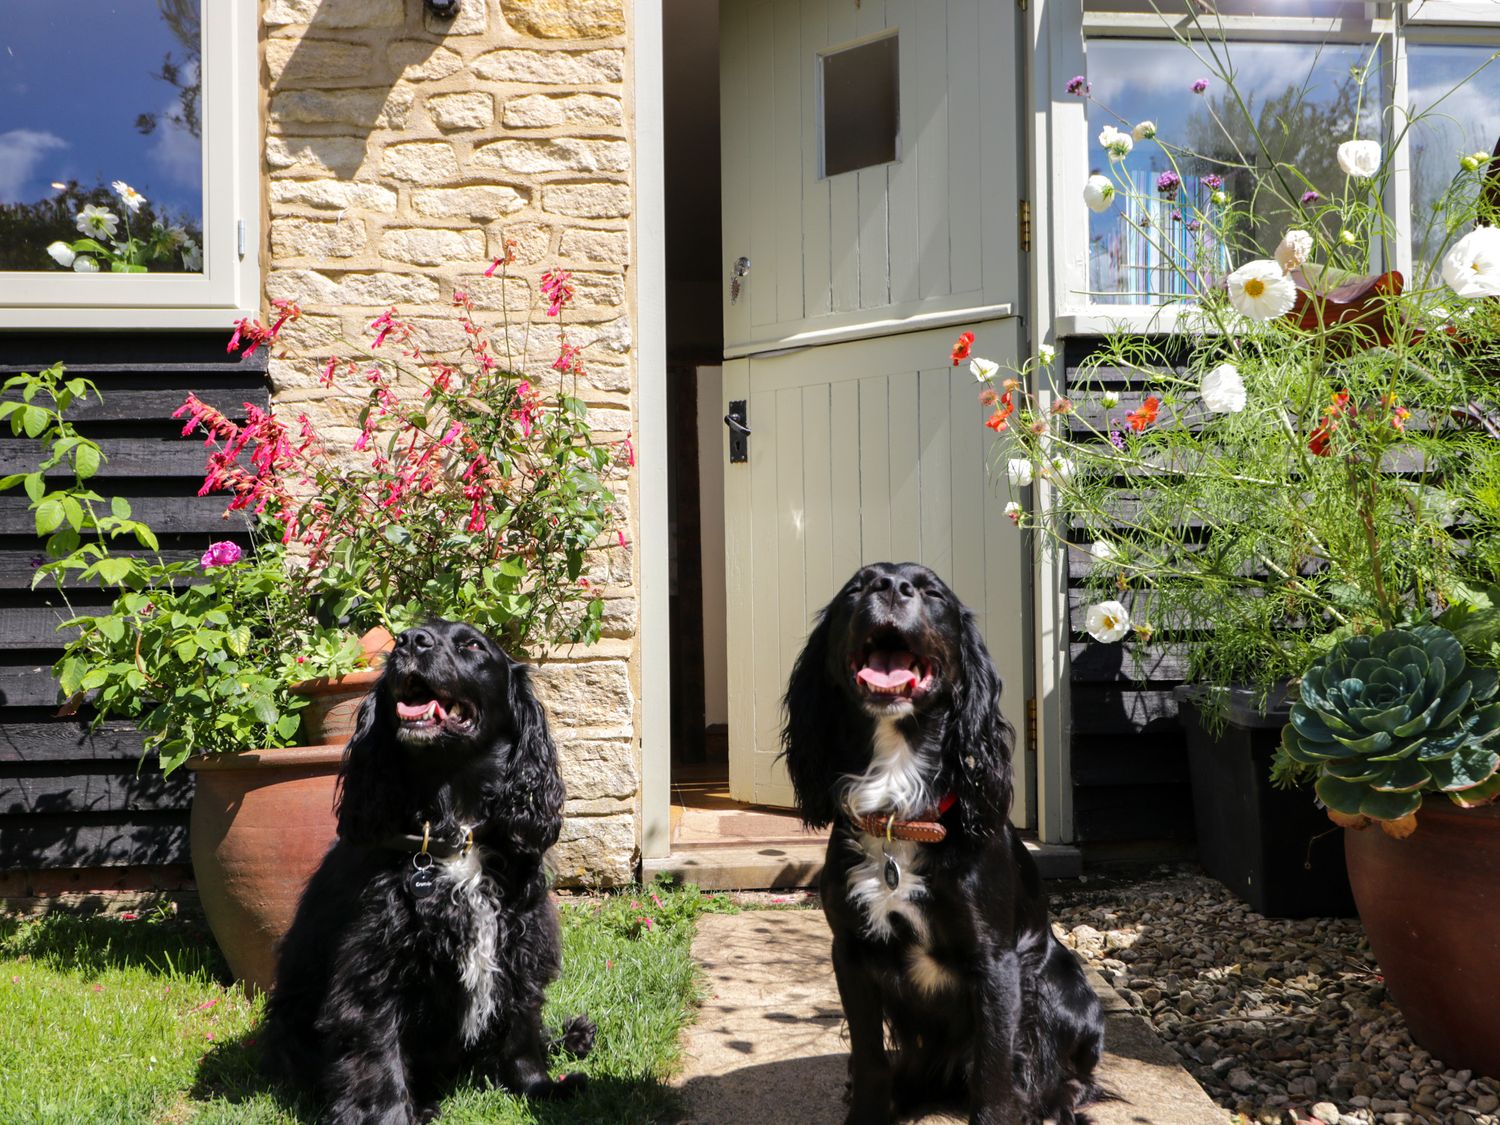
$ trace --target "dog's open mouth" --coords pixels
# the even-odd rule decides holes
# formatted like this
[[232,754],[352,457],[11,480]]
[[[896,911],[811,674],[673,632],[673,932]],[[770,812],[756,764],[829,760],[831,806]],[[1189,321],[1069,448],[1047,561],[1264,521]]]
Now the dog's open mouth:
[[906,640],[897,630],[878,630],[867,639],[861,651],[851,663],[855,681],[867,698],[886,702],[913,701],[921,698],[931,691],[935,680],[935,668],[932,661],[912,651]]
[[472,730],[475,724],[475,714],[472,706],[464,701],[438,693],[420,679],[412,679],[402,687],[396,700],[396,710],[400,732],[405,736],[432,737],[445,730],[463,734]]

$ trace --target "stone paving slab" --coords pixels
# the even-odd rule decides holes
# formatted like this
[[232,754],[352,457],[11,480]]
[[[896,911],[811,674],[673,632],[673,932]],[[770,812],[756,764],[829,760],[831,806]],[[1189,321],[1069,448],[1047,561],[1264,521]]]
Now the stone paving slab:
[[[684,1034],[684,1069],[676,1082],[685,1097],[684,1125],[742,1125],[761,1122],[785,1122],[797,1125],[840,1125],[847,1053],[842,1014],[829,958],[830,936],[821,911],[789,910],[703,916],[694,943],[694,955],[706,975],[706,997],[695,1023]],[[1092,977],[1107,1012],[1106,1055],[1100,1069],[1101,1081],[1119,1097],[1090,1108],[1095,1125],[1225,1125],[1231,1115],[1213,1103],[1180,1065],[1173,1053],[1101,978]],[[944,1115],[921,1118],[930,1125],[958,1120]]]

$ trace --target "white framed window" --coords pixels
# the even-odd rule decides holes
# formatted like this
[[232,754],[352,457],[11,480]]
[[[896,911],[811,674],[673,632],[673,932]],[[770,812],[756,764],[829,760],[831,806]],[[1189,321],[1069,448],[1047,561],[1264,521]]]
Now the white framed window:
[[[1052,306],[1060,331],[1093,331],[1117,324],[1166,325],[1174,319],[1174,300],[1185,286],[1174,266],[1188,262],[1213,275],[1229,264],[1189,226],[1191,212],[1209,213],[1214,174],[1223,174],[1230,197],[1247,198],[1213,162],[1215,145],[1233,147],[1214,118],[1242,131],[1246,105],[1225,106],[1222,84],[1203,63],[1210,54],[1230,63],[1251,118],[1259,120],[1269,152],[1255,154],[1256,176],[1268,175],[1279,161],[1299,166],[1309,178],[1297,191],[1319,191],[1319,177],[1342,181],[1334,162],[1335,144],[1356,134],[1381,140],[1391,164],[1384,209],[1395,219],[1393,239],[1374,251],[1371,269],[1398,268],[1413,285],[1430,275],[1438,240],[1430,223],[1433,202],[1452,182],[1460,152],[1492,151],[1500,134],[1500,64],[1489,61],[1500,47],[1500,0],[1477,4],[1448,0],[1405,5],[1338,0],[1292,4],[1282,0],[1220,0],[1217,18],[1167,20],[1132,0],[1086,0],[1070,15],[1052,14],[1051,74],[1078,74],[1091,84],[1090,98],[1071,97],[1060,87],[1049,92],[1054,195]],[[1104,126],[1152,119],[1177,144],[1191,148],[1198,137],[1205,160],[1181,159],[1182,181],[1140,203],[1095,215],[1082,203],[1081,184],[1108,161],[1095,138]],[[1296,219],[1272,200],[1256,198],[1250,234],[1265,252]],[[1137,185],[1154,189],[1160,170],[1152,164],[1154,146],[1138,146],[1124,164]],[[1191,86],[1200,75],[1210,82],[1200,94]],[[1466,77],[1459,93],[1438,99]]]
[[[17,4],[0,24],[0,328],[198,328],[226,326],[258,306],[259,164],[257,4],[216,0],[134,0],[128,4],[83,0],[70,4]],[[96,249],[78,243],[93,238]]]

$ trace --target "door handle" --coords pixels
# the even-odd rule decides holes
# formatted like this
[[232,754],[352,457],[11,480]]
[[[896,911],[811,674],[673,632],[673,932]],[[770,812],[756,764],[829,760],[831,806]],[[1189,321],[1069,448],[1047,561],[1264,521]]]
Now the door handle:
[[732,267],[729,285],[730,295],[730,304],[736,304],[741,294],[743,279],[747,277],[751,264],[749,257],[741,256],[735,260]]
[[730,463],[740,463],[748,461],[748,438],[752,432],[746,423],[748,419],[747,400],[732,400],[729,404],[729,412],[724,417],[724,422],[730,431],[729,443]]

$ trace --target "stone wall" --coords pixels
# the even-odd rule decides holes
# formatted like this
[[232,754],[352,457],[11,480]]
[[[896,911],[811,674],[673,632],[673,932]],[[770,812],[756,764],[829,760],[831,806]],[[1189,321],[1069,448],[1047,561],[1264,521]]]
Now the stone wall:
[[[624,437],[633,427],[634,367],[626,279],[633,202],[624,0],[467,0],[451,22],[432,18],[419,0],[263,0],[262,80],[266,91],[265,190],[269,219],[264,256],[265,297],[297,300],[305,316],[283,339],[289,355],[272,361],[274,400],[309,414],[325,435],[354,435],[316,382],[322,358],[369,338],[369,322],[391,306],[423,331],[429,352],[455,351],[463,341],[450,306],[455,289],[468,291],[501,356],[508,343],[530,373],[542,377],[557,354],[558,328],[536,303],[539,275],[556,266],[572,271],[577,297],[566,317],[569,342],[580,346],[588,374],[579,389],[605,439]],[[616,883],[633,877],[638,856],[637,609],[632,551],[613,551],[594,576],[606,595],[606,637],[594,648],[554,655],[537,677],[558,738],[569,795],[567,822],[551,860],[565,883]],[[482,274],[511,241],[517,258],[506,284]],[[634,480],[618,481],[632,544]]]

